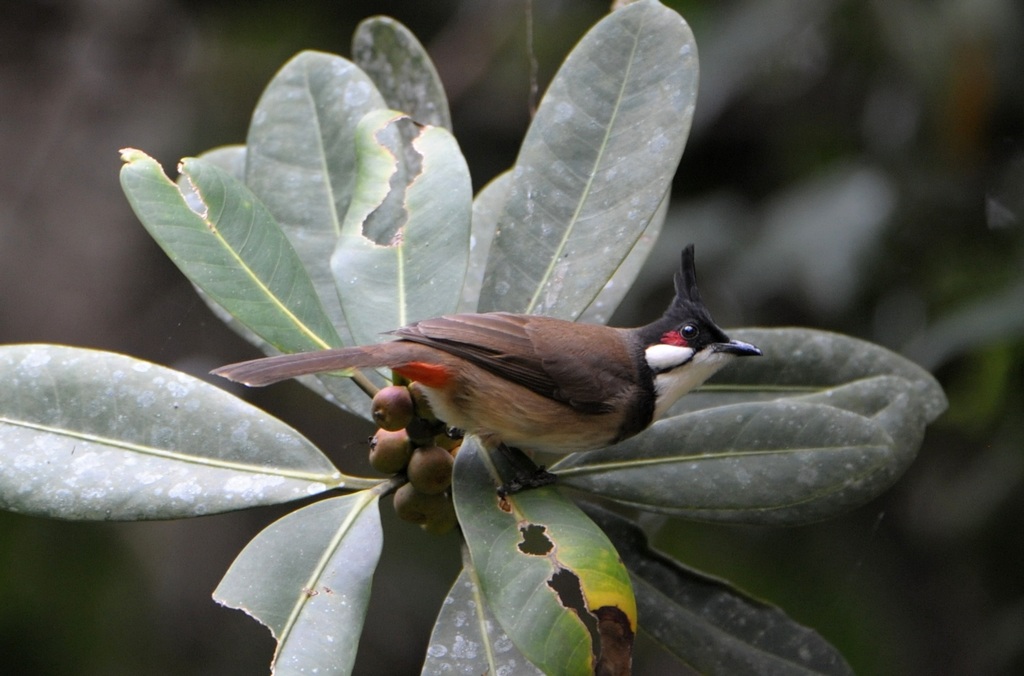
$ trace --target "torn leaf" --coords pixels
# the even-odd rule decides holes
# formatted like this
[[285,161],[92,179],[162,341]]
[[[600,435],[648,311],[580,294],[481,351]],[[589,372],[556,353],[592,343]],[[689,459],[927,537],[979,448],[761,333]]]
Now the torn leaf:
[[471,561],[489,608],[518,649],[544,673],[593,674],[597,665],[606,673],[627,673],[636,626],[636,606],[629,578],[617,552],[604,535],[579,509],[551,486],[506,496],[504,510],[496,494],[496,487],[503,483],[500,453],[491,458],[475,437],[466,438],[455,463],[453,490],[456,508],[471,555]]
[[121,185],[136,215],[154,239],[184,274],[210,297],[268,343],[284,353],[340,346],[340,339],[324,311],[306,270],[271,214],[241,181],[212,163],[193,158],[183,160],[180,169],[191,187],[189,201],[154,159],[135,149],[122,150]]
[[357,344],[379,343],[382,333],[418,320],[454,312],[458,305],[469,259],[472,193],[469,172],[454,137],[443,128],[417,125],[406,115],[392,111],[374,111],[362,119],[357,130],[357,174],[354,193],[331,264],[346,321]]

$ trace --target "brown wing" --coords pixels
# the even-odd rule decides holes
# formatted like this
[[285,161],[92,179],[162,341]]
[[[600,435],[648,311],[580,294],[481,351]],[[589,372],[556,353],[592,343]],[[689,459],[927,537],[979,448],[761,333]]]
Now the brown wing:
[[396,330],[393,334],[403,339],[431,346],[462,358],[493,373],[551,399],[567,404],[579,411],[589,413],[605,413],[615,409],[612,400],[616,393],[626,394],[634,384],[632,360],[618,331],[604,327],[580,324],[549,318],[502,313],[448,315],[427,320]]

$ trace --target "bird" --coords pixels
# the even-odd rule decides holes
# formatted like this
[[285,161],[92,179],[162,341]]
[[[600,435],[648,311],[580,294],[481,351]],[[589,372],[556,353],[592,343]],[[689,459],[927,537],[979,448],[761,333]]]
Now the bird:
[[455,314],[422,320],[388,332],[395,339],[375,344],[273,356],[222,366],[211,373],[250,386],[261,386],[303,375],[364,368],[386,368],[421,387],[435,416],[449,426],[476,436],[486,445],[558,455],[603,448],[638,434],[663,415],[680,397],[693,390],[735,358],[763,355],[758,347],[729,337],[715,324],[698,291],[693,244],[682,250],[680,267],[674,277],[675,296],[660,318],[637,328],[620,328],[575,322],[537,315],[500,312]]

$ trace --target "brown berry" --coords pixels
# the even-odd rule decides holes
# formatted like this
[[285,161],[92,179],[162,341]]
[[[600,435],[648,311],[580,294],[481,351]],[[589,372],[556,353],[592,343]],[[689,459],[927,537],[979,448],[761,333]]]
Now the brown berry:
[[428,516],[425,522],[420,526],[428,533],[439,535],[449,532],[457,523],[457,516],[451,498],[445,500],[445,506],[437,512]]
[[394,508],[399,518],[413,523],[424,524],[444,510],[449,502],[448,497],[442,494],[432,495],[423,494],[416,490],[412,485],[407,483],[400,487],[394,494]]
[[407,472],[410,484],[418,491],[425,494],[438,494],[444,491],[451,485],[452,477],[453,458],[449,452],[437,445],[415,449],[408,463]]
[[374,421],[382,428],[389,431],[397,431],[405,428],[413,418],[413,400],[407,387],[393,385],[380,389],[373,398],[371,412]]
[[412,444],[405,430],[393,431],[379,429],[370,440],[369,462],[374,469],[385,474],[393,474],[406,468],[412,454]]

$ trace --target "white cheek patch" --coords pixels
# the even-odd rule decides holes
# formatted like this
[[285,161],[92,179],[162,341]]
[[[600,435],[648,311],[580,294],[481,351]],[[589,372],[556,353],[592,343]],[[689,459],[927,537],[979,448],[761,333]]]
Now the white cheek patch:
[[656,344],[645,349],[645,356],[647,363],[653,371],[658,372],[673,368],[693,358],[694,352],[692,348],[665,344]]

